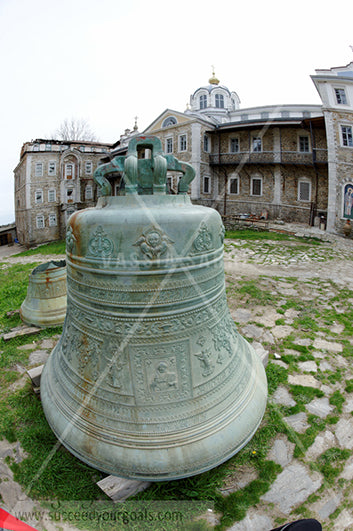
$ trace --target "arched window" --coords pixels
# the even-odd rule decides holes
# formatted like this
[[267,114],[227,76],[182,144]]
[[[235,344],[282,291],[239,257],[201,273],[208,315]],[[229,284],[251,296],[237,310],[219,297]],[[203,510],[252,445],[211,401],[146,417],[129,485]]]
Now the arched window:
[[199,99],[200,105],[200,110],[203,109],[207,108],[207,97],[204,93],[203,95],[201,95]]
[[175,125],[177,122],[176,118],[171,116],[169,117],[168,117],[163,121],[162,126],[163,128],[166,127],[173,125]]
[[224,96],[221,94],[216,94],[215,97],[215,102],[216,108],[224,108]]

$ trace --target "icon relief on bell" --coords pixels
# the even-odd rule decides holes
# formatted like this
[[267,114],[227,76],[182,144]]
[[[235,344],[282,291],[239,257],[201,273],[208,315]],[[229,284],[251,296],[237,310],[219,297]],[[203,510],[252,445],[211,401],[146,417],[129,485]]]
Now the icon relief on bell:
[[[168,365],[167,361],[160,361],[155,369],[154,373],[150,387],[151,391],[155,392],[159,392],[166,391],[173,389],[177,389],[177,376],[176,372],[171,369]],[[169,360],[171,364],[172,360]]]
[[193,252],[202,252],[207,251],[211,249],[213,244],[212,235],[207,227],[206,223],[203,221],[200,226],[198,233],[193,243]]
[[113,348],[112,353],[112,357],[108,360],[107,371],[107,384],[111,387],[121,390],[124,386],[124,370],[128,365],[126,353],[121,350],[121,348],[115,349],[110,345],[114,342],[108,342],[108,347]]
[[202,377],[206,377],[210,375],[214,372],[214,364],[212,363],[211,356],[211,351],[210,349],[206,349],[201,351],[201,353],[196,353],[195,356],[199,359],[200,363],[200,366],[202,370]]
[[93,234],[93,237],[89,240],[89,244],[88,246],[89,250],[89,254],[98,257],[108,257],[112,255],[114,249],[114,245],[112,239],[108,238],[102,226],[99,226]]
[[148,230],[144,231],[142,235],[133,245],[139,247],[142,254],[153,260],[157,259],[166,253],[170,245],[170,244],[174,243],[164,232],[159,229],[155,227],[150,227]]
[[66,233],[66,247],[69,252],[72,253],[74,246],[76,242],[76,238],[74,234],[71,226],[69,226]]

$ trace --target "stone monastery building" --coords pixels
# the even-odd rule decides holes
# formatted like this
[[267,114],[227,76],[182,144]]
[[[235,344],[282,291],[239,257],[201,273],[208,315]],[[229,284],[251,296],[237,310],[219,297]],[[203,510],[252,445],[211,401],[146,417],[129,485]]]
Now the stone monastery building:
[[[322,100],[322,105],[287,105],[241,108],[238,95],[220,83],[213,73],[208,84],[197,89],[190,97],[190,104],[185,112],[167,109],[142,132],[160,137],[165,153],[171,153],[178,159],[192,164],[197,174],[190,188],[192,202],[216,208],[222,215],[265,215],[269,218],[313,224],[324,218],[329,232],[340,232],[346,219],[353,219],[353,62],[346,66],[317,71],[311,78]],[[126,152],[129,140],[138,133],[136,123],[133,131],[127,130],[115,144],[50,140],[39,140],[25,143],[22,148],[20,161],[15,170],[15,197],[17,234],[20,242],[28,245],[63,238],[68,217],[75,210],[95,205],[97,190],[92,175],[98,165]],[[122,176],[118,173],[109,177],[115,194],[123,193],[121,189]],[[167,177],[171,193],[176,192],[179,175],[170,171]]]

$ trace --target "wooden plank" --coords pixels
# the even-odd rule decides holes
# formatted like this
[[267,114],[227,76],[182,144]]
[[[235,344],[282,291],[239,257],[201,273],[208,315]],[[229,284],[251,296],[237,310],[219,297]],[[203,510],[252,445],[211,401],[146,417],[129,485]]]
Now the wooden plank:
[[27,371],[27,373],[31,380],[32,384],[34,388],[38,388],[40,385],[40,380],[41,376],[44,366],[44,364],[41,365],[33,368]]
[[105,478],[97,483],[97,486],[114,501],[120,502],[124,501],[131,496],[137,493],[147,489],[151,484],[151,482],[145,481],[133,480],[110,475]]
[[2,335],[2,338],[6,341],[7,341],[16,337],[31,335],[35,334],[41,331],[43,329],[36,327],[20,327],[22,328],[18,328],[14,329],[10,332]]

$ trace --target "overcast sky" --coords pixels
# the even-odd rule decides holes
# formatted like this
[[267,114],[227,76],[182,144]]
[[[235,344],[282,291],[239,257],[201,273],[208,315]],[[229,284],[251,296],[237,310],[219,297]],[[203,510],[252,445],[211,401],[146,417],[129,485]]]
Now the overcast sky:
[[350,48],[353,43],[353,0],[298,0],[291,2],[284,0],[216,0],[179,0],[174,2],[161,0],[0,0],[1,83],[0,224],[14,221],[13,171],[18,162],[22,143],[37,138],[48,138],[65,118],[85,119],[102,142],[115,142],[126,128],[133,128],[135,115],[141,132],[166,108],[184,111],[192,93],[200,86],[207,84],[214,64],[216,75],[224,85],[238,93],[243,108],[260,105],[290,103],[321,103],[310,77],[318,69],[345,65],[353,61],[353,54]]

